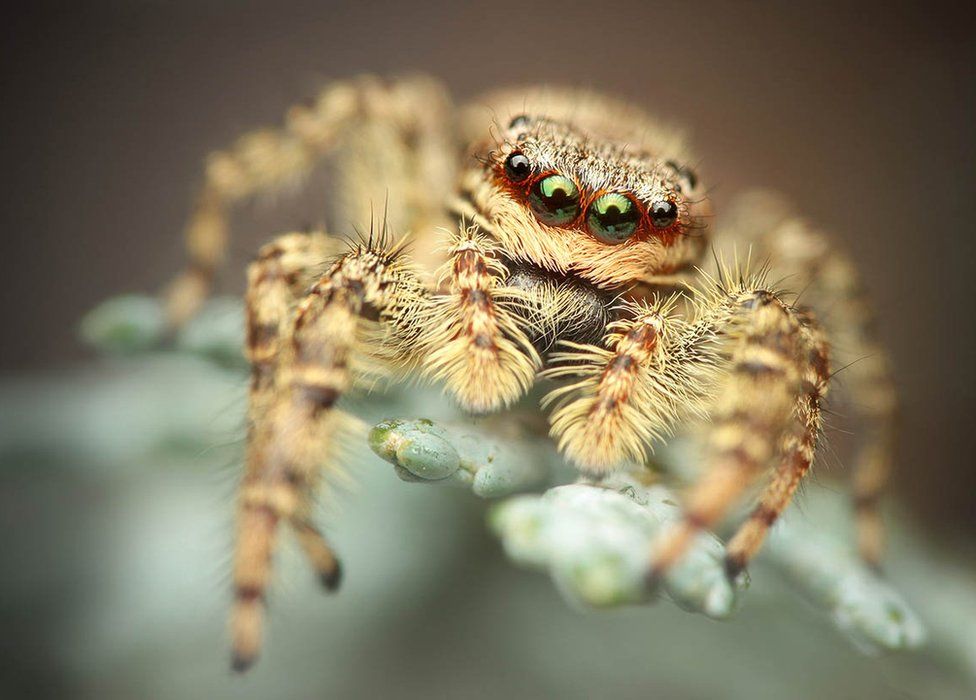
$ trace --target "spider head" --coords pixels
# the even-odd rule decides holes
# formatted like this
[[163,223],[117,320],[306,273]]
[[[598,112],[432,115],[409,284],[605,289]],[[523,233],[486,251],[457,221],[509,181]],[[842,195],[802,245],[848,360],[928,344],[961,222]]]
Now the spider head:
[[673,156],[578,128],[569,122],[523,114],[510,120],[497,143],[483,158],[481,197],[474,197],[475,206],[501,247],[512,257],[557,272],[577,275],[601,287],[619,287],[650,276],[670,274],[697,260],[705,246],[704,220],[709,210],[697,175]]

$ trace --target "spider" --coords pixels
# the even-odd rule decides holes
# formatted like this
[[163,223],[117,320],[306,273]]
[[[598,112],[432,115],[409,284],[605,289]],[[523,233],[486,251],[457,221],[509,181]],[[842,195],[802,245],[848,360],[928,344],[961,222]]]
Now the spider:
[[[387,81],[364,77],[331,84],[312,103],[291,108],[282,129],[253,132],[208,160],[204,185],[187,228],[188,266],[167,290],[168,319],[175,328],[189,318],[208,294],[227,245],[226,222],[231,204],[298,183],[324,158],[334,155],[336,184],[331,201],[343,222],[365,222],[375,201],[388,200],[383,232],[348,243],[319,231],[285,234],[264,246],[247,270],[245,353],[252,367],[245,466],[238,502],[231,624],[233,669],[246,670],[260,652],[264,606],[280,524],[289,525],[327,590],[338,588],[341,568],[331,546],[312,521],[312,504],[324,475],[335,469],[343,437],[353,423],[338,401],[384,369],[399,379],[419,377],[440,382],[463,410],[480,414],[509,408],[541,380],[552,385],[543,400],[551,435],[566,458],[592,479],[646,459],[649,448],[686,424],[699,424],[704,447],[702,476],[685,493],[682,520],[654,542],[646,555],[649,587],[683,556],[696,533],[712,528],[758,486],[756,505],[727,545],[727,572],[734,577],[745,569],[813,463],[832,366],[843,366],[863,423],[853,482],[860,552],[869,563],[879,564],[883,537],[875,506],[890,463],[895,399],[884,354],[877,345],[853,265],[819,233],[775,199],[759,194],[743,196],[713,242],[710,205],[682,136],[629,105],[590,92],[541,88],[496,92],[456,110],[438,82],[421,76]],[[757,273],[723,265],[711,276],[699,271],[708,250],[736,244],[765,262]],[[805,289],[803,307],[771,280],[773,273]],[[387,229],[410,233],[394,241]]]

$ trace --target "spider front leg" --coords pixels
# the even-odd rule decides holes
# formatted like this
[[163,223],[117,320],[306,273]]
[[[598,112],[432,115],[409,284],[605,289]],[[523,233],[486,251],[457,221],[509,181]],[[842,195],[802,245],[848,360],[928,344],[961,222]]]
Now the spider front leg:
[[254,366],[245,477],[241,486],[235,568],[235,602],[231,616],[233,667],[242,671],[255,661],[260,648],[263,607],[279,520],[290,523],[327,588],[335,588],[339,575],[338,562],[328,544],[310,522],[310,505],[323,473],[334,469],[340,438],[351,428],[351,419],[335,406],[377,362],[402,370],[419,366],[429,376],[443,379],[465,409],[484,411],[513,401],[531,384],[538,358],[505,307],[500,279],[503,268],[493,260],[486,244],[471,231],[461,232],[448,263],[450,293],[438,295],[418,277],[398,246],[360,246],[342,256],[322,277],[315,281],[297,307],[289,302],[295,276],[283,268],[275,247],[250,270],[248,353]]

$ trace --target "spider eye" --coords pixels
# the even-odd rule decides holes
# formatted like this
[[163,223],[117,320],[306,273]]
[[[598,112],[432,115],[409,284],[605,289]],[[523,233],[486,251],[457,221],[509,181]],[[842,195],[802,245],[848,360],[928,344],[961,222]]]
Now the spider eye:
[[655,228],[664,229],[669,227],[674,224],[678,216],[678,207],[673,201],[666,200],[657,202],[651,206],[650,211],[651,222]]
[[669,160],[664,164],[674,171],[679,180],[677,187],[679,192],[686,191],[692,191],[696,189],[698,185],[698,178],[696,173],[691,168],[681,166],[673,160]]
[[579,190],[575,183],[568,177],[558,174],[553,174],[540,179],[532,188],[529,197],[530,203],[540,220],[546,223],[554,225],[561,225],[573,221],[579,213]]
[[526,179],[531,172],[531,165],[529,160],[522,152],[514,151],[507,158],[504,165],[506,175],[512,182],[520,182]]
[[587,217],[587,224],[591,233],[600,240],[609,244],[617,244],[621,243],[631,236],[637,229],[641,214],[636,204],[628,197],[619,193],[607,193],[596,199],[589,207]]

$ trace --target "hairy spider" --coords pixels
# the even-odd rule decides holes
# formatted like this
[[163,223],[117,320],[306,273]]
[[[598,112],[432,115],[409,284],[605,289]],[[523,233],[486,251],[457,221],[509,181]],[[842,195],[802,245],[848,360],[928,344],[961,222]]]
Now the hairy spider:
[[[284,129],[254,132],[208,160],[205,185],[187,230],[190,265],[168,290],[169,319],[175,327],[191,316],[206,295],[226,248],[226,212],[232,203],[295,183],[328,154],[336,155],[335,201],[342,221],[365,223],[372,203],[387,198],[386,226],[410,233],[395,243],[383,234],[348,245],[321,232],[289,233],[264,246],[248,270],[246,354],[252,366],[245,473],[240,487],[231,625],[234,668],[245,669],[259,653],[264,602],[280,522],[290,525],[327,589],[338,587],[339,560],[311,519],[313,498],[325,472],[334,469],[342,434],[353,422],[336,404],[379,367],[439,381],[464,409],[477,413],[496,411],[516,402],[541,378],[555,382],[545,399],[551,434],[564,454],[585,474],[597,477],[626,464],[644,462],[648,447],[693,421],[701,426],[705,463],[701,479],[687,490],[683,520],[655,542],[647,554],[649,586],[680,558],[697,531],[712,528],[759,483],[758,504],[727,546],[729,575],[743,571],[811,465],[822,423],[821,405],[830,381],[830,347],[839,366],[857,358],[846,376],[865,420],[854,482],[861,554],[877,565],[882,535],[875,507],[890,457],[894,398],[884,355],[876,346],[851,264],[816,232],[767,195],[742,197],[720,238],[766,261],[758,275],[722,267],[712,278],[696,269],[710,245],[708,201],[682,137],[630,106],[591,93],[542,89],[499,92],[457,112],[438,83],[419,77],[390,82],[367,78],[332,84],[312,103],[289,111]],[[769,282],[769,270],[803,288],[810,308],[800,308]],[[450,235],[446,250],[435,244],[438,229]]]

